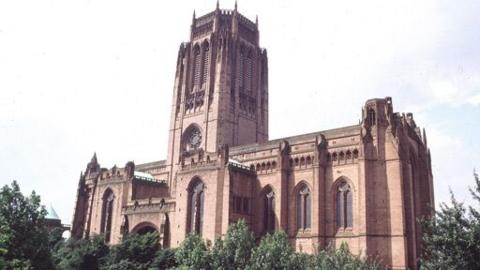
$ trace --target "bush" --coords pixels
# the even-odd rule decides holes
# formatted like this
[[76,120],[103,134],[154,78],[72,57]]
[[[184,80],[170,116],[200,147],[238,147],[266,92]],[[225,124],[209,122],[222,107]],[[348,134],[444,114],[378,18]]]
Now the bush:
[[245,269],[251,257],[251,253],[255,246],[255,240],[244,220],[240,220],[240,221],[229,226],[225,240],[217,239],[217,240],[212,251],[212,263],[213,269],[223,270],[224,269]]
[[272,234],[267,234],[261,241],[258,247],[254,249],[250,262],[247,269],[252,270],[261,270],[270,269],[274,270],[287,269],[304,269],[295,264],[294,253],[293,249],[288,242],[287,235],[282,231],[280,232],[276,232]]
[[204,241],[200,235],[196,234],[191,234],[182,242],[180,246],[177,250],[175,254],[176,260],[180,267],[185,267],[188,269],[196,270],[203,269],[210,269],[210,264],[211,260],[209,251]]
[[177,266],[177,264],[175,256],[175,250],[173,249],[161,249],[157,251],[157,252],[151,266],[151,269],[164,270],[173,268]]
[[[423,238],[424,242],[424,250],[421,262],[421,269],[480,269],[480,261],[478,257],[480,253],[480,212],[471,206],[468,208],[461,203],[457,201],[452,192],[451,197],[451,205],[442,202],[439,209],[432,218],[422,220],[424,234]],[[478,174],[474,173],[475,189],[470,189],[471,194],[475,202],[480,203],[480,182]]]
[[70,239],[65,242],[60,244],[54,254],[55,263],[58,269],[65,270],[96,270],[100,268],[102,262],[109,252],[109,247],[104,243],[104,239],[102,236],[98,236],[90,240],[80,240]]
[[18,184],[14,181],[10,186],[6,185],[0,191],[0,263],[6,269],[47,269],[49,270],[53,268],[51,257],[47,231],[45,226],[44,217],[46,213],[45,209],[40,206],[40,197],[33,192],[30,196],[26,197],[21,193]]
[[156,254],[160,247],[158,233],[153,232],[151,233],[147,233],[143,235],[133,234],[128,235],[122,239],[121,243],[111,247],[109,256],[106,257],[105,264],[106,269],[119,269],[128,265],[133,265],[135,269],[143,270],[149,268]]
[[311,269],[319,270],[328,269],[360,270],[374,270],[381,268],[376,260],[370,263],[366,259],[359,256],[355,256],[350,252],[347,243],[342,243],[339,249],[335,249],[331,247],[321,251],[314,255],[312,264]]

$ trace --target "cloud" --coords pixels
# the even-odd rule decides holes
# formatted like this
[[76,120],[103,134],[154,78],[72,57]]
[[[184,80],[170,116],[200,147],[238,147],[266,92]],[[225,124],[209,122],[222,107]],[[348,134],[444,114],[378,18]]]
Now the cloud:
[[480,94],[474,96],[472,96],[469,98],[468,98],[467,102],[474,106],[480,106]]

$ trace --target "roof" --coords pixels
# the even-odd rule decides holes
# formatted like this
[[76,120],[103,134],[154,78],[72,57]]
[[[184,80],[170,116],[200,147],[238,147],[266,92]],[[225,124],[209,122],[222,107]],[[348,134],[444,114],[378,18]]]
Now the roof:
[[154,176],[148,173],[138,171],[134,171],[134,177],[138,179],[146,180],[151,181],[157,181]]
[[56,220],[60,220],[60,219],[55,210],[54,210],[52,205],[50,204],[47,210],[47,216],[46,214],[45,219]]

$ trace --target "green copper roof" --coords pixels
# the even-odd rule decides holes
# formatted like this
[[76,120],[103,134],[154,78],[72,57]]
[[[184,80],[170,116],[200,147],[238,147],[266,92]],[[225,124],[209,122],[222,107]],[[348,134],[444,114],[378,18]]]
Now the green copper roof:
[[50,205],[47,209],[47,216],[46,214],[45,219],[60,220],[60,219],[56,212],[53,208],[51,204]]
[[154,178],[151,174],[143,172],[138,171],[134,171],[134,175],[136,179],[137,178],[144,180],[152,181],[156,181],[155,176]]

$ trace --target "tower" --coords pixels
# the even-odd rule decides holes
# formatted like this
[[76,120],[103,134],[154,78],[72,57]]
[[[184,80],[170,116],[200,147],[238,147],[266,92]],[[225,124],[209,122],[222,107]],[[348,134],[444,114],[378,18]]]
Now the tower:
[[[222,10],[217,5],[216,10],[198,18],[193,14],[191,29],[190,41],[181,44],[179,50],[175,77],[169,135],[169,145],[167,163],[170,172],[176,172],[175,168],[184,158],[205,152],[216,152],[224,145],[232,146],[266,142],[268,138],[268,67],[266,50],[259,47],[259,41],[258,20],[252,22],[237,11],[237,7],[233,10]],[[172,173],[169,177],[170,183],[174,177]]]

